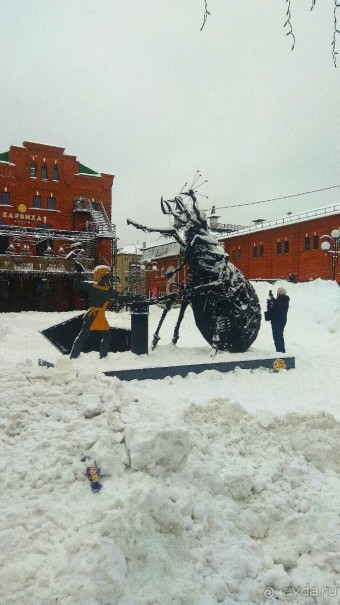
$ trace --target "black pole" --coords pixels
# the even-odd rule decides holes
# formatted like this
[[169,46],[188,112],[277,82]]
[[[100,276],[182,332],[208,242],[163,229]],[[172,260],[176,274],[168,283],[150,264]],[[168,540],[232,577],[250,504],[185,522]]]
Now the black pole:
[[147,302],[143,301],[134,301],[131,305],[130,316],[131,314],[131,352],[137,354],[137,355],[148,354],[148,325],[149,307]]

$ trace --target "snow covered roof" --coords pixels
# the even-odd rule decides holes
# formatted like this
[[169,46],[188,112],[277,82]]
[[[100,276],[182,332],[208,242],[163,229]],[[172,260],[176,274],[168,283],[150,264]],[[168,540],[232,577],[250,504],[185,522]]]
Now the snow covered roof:
[[324,216],[340,214],[340,203],[337,203],[315,209],[293,214],[286,215],[282,217],[268,221],[260,222],[248,227],[244,227],[236,231],[230,233],[226,233],[223,237],[219,237],[220,240],[227,239],[235,236],[262,231],[269,229],[281,227],[284,225],[297,223],[315,219]]
[[141,255],[142,253],[141,247],[137,245],[133,244],[130,244],[118,250],[117,254],[126,254]]
[[179,255],[181,252],[181,247],[179,243],[171,237],[167,237],[160,235],[153,244],[146,247],[143,251],[143,259],[148,259],[163,258],[171,256]]

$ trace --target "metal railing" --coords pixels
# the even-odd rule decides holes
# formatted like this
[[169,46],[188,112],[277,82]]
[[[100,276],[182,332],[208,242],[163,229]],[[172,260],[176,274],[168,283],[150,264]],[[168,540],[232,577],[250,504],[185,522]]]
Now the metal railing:
[[34,227],[15,226],[7,225],[0,225],[0,236],[18,238],[33,239],[37,242],[48,239],[69,240],[70,242],[81,241],[91,241],[96,238],[96,234],[89,231],[78,231],[60,230],[41,227],[34,228]]
[[328,206],[319,208],[312,210],[294,214],[287,215],[287,216],[260,223],[256,225],[245,227],[235,232],[225,235],[223,239],[230,237],[233,235],[241,235],[247,233],[259,231],[274,227],[279,227],[284,225],[296,223],[309,219],[317,218],[321,216],[325,216],[335,214],[340,211],[340,203],[336,203]]
[[[74,275],[74,263],[71,261],[64,258],[60,258],[51,256],[47,257],[26,255],[18,256],[16,255],[0,254],[0,274],[7,273],[18,273],[41,274],[45,273],[54,274],[65,274]],[[87,275],[93,271],[94,265],[94,260],[88,259],[82,259],[81,261]]]

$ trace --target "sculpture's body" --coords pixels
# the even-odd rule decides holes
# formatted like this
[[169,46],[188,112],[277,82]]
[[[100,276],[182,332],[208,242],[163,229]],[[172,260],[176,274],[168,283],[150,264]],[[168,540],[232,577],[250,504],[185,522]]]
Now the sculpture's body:
[[[173,200],[161,201],[163,213],[174,216],[174,227],[169,229],[149,228],[128,219],[128,223],[147,232],[157,231],[174,238],[181,245],[184,257],[182,265],[166,276],[171,277],[187,263],[189,271],[189,278],[185,288],[177,294],[181,301],[181,308],[172,341],[176,343],[179,336],[179,328],[187,306],[192,304],[196,324],[205,339],[217,350],[227,350],[233,352],[245,352],[256,338],[260,327],[261,313],[259,302],[254,289],[250,283],[236,267],[231,263],[217,239],[209,233],[205,214],[199,210],[194,191],[190,190]],[[174,297],[170,296],[153,339],[153,348],[159,340],[159,330],[167,313],[172,306]]]

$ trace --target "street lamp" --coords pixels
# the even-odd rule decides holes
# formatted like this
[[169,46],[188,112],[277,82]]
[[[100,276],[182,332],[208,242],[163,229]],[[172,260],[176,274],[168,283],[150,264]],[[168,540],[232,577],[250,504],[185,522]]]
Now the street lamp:
[[150,296],[150,273],[155,273],[159,270],[158,269],[157,263],[153,262],[152,263],[152,259],[144,259],[141,263],[141,269],[145,274],[147,277],[147,294],[146,292],[148,299]]
[[328,253],[332,254],[332,279],[335,280],[336,278],[336,271],[339,253],[340,247],[340,228],[332,230],[331,235],[324,235],[319,238],[326,240],[321,243],[322,250]]

